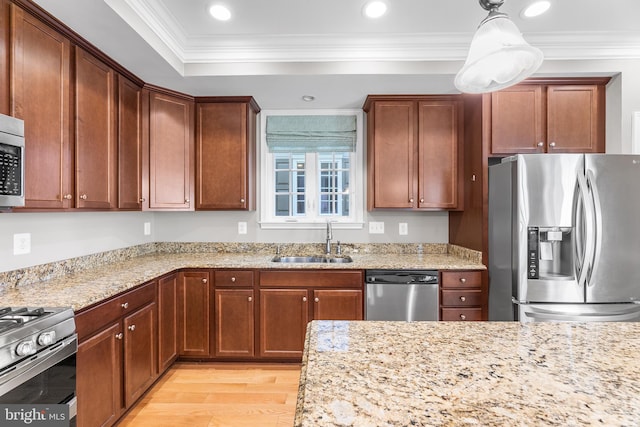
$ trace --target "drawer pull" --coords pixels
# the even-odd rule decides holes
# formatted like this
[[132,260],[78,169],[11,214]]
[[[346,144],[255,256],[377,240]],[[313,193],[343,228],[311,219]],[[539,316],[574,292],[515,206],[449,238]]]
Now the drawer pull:
[[133,325],[128,326],[128,328],[130,331],[134,331],[136,327],[134,323]]
[[317,297],[313,300],[317,303],[319,302],[319,298]]
[[202,281],[203,284],[205,284],[209,281],[205,278],[203,278]]
[[72,195],[70,194],[65,194],[63,197],[63,199],[68,200],[72,199]]
[[308,301],[307,300],[307,297],[303,297],[302,300],[304,302]]
[[466,278],[462,277],[461,279],[460,277],[460,282],[464,284],[465,282],[466,284]]
[[466,302],[466,297],[464,296],[460,296],[460,301],[464,302],[465,300]]
[[250,295],[248,298],[249,303],[250,301],[251,303],[253,299]]
[[126,303],[122,303],[121,306],[123,309],[127,309],[129,305],[128,302],[124,302]]
[[123,334],[121,333],[119,333],[115,335],[115,338],[119,340],[122,340],[123,338]]
[[235,277],[231,277],[231,282],[235,282],[236,280],[236,278]]
[[462,320],[466,320],[466,315],[462,314],[460,314],[460,319]]

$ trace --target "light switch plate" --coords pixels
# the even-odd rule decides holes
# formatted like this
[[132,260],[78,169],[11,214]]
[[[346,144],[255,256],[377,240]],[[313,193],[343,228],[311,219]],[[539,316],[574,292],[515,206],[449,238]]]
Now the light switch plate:
[[408,235],[408,224],[406,223],[399,223],[399,235]]
[[144,225],[144,235],[151,235],[151,223],[149,222],[145,222]]
[[384,222],[369,222],[369,233],[372,234],[384,234]]
[[31,233],[20,233],[18,234],[14,234],[14,242],[13,253],[14,255],[29,254],[31,250]]
[[247,222],[238,222],[238,234],[247,234]]

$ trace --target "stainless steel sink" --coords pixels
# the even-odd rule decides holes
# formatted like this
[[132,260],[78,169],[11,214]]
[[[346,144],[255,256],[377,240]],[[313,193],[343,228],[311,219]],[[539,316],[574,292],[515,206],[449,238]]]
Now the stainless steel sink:
[[271,262],[286,263],[349,263],[353,261],[351,257],[349,256],[332,257],[328,256],[281,256],[277,255],[272,258]]

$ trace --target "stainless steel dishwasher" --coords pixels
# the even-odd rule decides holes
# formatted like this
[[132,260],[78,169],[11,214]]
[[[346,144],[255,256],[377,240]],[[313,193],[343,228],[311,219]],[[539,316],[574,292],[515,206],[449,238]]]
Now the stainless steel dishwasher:
[[438,272],[434,270],[366,270],[365,276],[366,292],[365,320],[416,321],[437,321],[439,317],[439,299]]

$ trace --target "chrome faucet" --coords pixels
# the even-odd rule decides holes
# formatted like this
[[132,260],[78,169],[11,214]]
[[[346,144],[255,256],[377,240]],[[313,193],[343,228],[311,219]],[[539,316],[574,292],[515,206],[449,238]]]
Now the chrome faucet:
[[328,219],[327,223],[326,234],[326,246],[325,251],[327,255],[331,255],[331,241],[333,237],[332,234],[332,228],[331,223]]

